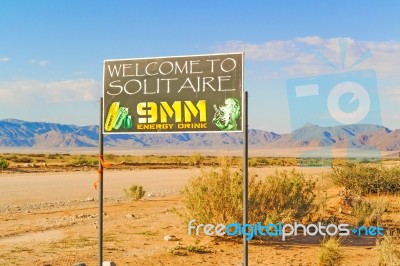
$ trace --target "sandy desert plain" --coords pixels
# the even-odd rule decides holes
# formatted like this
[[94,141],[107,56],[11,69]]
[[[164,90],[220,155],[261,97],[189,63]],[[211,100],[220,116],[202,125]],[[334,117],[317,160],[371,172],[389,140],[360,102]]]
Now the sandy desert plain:
[[[194,155],[162,155],[156,151],[148,151],[143,155],[129,158],[129,152],[125,151],[117,155],[106,155],[105,159],[113,165],[104,172],[104,244],[103,261],[113,261],[118,265],[241,265],[243,254],[242,239],[230,237],[187,236],[187,225],[177,213],[185,208],[181,191],[190,179],[200,175],[202,171],[212,168],[215,161],[228,154],[200,151],[204,158],[198,163]],[[6,158],[10,163],[7,169],[0,169],[0,265],[72,265],[77,262],[84,262],[88,265],[98,265],[98,192],[92,184],[97,180],[96,163],[97,157],[94,152],[88,155],[66,153],[22,151],[15,153],[8,152],[0,154],[0,158]],[[255,239],[249,242],[249,265],[316,265],[322,238],[315,236],[296,236],[284,242],[276,238]],[[328,176],[332,169],[328,167],[301,167],[281,163],[273,165],[250,165],[249,174],[261,177],[272,174],[277,170],[290,170],[294,168],[317,182],[315,187],[317,214],[326,217],[336,217],[339,221],[355,222],[349,209],[341,205],[339,194],[340,187],[335,186]],[[354,236],[342,239],[342,265],[379,265],[379,257],[376,247],[377,237]],[[380,225],[386,229],[400,229],[400,200],[398,195],[379,195],[389,203],[380,220]],[[141,185],[146,192],[144,197],[136,202],[124,196],[124,190],[133,184]],[[241,163],[241,150],[232,153],[237,164]],[[396,165],[400,164],[400,160],[389,159],[384,163]],[[166,241],[164,237],[172,235],[172,241]],[[257,152],[250,156],[260,156]]]

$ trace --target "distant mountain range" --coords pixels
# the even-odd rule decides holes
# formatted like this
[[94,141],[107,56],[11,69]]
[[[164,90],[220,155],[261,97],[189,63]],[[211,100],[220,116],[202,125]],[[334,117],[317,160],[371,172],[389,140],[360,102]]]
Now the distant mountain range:
[[[288,134],[280,134],[253,129],[249,129],[249,146],[295,148],[302,147],[323,147],[330,146],[334,148],[377,149],[383,151],[400,151],[400,130],[391,130],[385,127],[376,125],[349,125],[330,127],[321,127],[317,125],[308,124]],[[0,147],[21,147],[42,149],[65,148],[89,148],[98,146],[99,126],[85,126],[65,125],[56,123],[30,122],[13,119],[0,120]],[[114,135],[104,135],[105,146],[118,148],[137,147],[155,147],[159,146],[180,147],[230,147],[243,144],[243,134],[223,132],[218,134],[202,133],[160,134]]]

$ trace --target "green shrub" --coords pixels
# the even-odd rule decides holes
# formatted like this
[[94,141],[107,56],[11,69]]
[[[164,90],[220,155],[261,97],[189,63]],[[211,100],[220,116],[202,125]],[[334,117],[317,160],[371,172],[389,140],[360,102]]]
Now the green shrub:
[[396,193],[400,192],[400,167],[388,167],[369,165],[360,165],[349,163],[339,166],[332,166],[333,170],[333,174],[331,176],[336,184],[361,195],[365,194],[380,193]]
[[302,167],[329,167],[332,165],[332,161],[331,159],[323,158],[300,158],[298,161],[298,165]]
[[331,237],[327,240],[324,240],[321,245],[318,255],[318,266],[335,266],[340,265],[343,255],[342,257],[342,252],[341,243],[340,239]]
[[125,195],[131,199],[131,200],[135,201],[140,199],[145,195],[145,191],[144,191],[142,186],[138,185],[133,185],[128,189],[130,190],[124,189]]
[[8,168],[9,164],[9,163],[6,159],[2,158],[0,158],[0,169],[4,169]]
[[74,166],[98,166],[99,162],[100,161],[96,158],[87,158],[86,156],[82,155],[78,156],[80,157],[74,159],[70,161],[69,165]]
[[[287,171],[277,172],[273,175],[261,180],[254,176],[249,177],[248,196],[248,211],[249,223],[286,221],[300,219],[306,216],[312,208],[315,195],[313,191],[315,183],[311,181],[307,181],[303,175],[293,170],[289,174]],[[203,172],[200,176],[189,181],[189,184],[183,189],[184,201],[187,211],[187,213],[183,215],[187,220],[194,219],[199,223],[225,223],[242,222],[243,210],[243,183],[241,170],[232,171],[226,166],[218,170],[213,169],[207,172]]]

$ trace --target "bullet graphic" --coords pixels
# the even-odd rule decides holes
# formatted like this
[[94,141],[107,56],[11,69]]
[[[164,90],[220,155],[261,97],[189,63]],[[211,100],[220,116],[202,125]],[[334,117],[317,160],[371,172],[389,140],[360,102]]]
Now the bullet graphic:
[[123,124],[123,128],[126,129],[131,129],[133,125],[132,119],[131,115],[128,115],[124,120]]
[[109,108],[109,110],[107,116],[107,117],[104,128],[105,128],[105,131],[111,131],[116,120],[118,114],[119,108],[119,102],[113,102]]
[[128,114],[128,108],[124,107],[120,107],[119,110],[119,111],[113,126],[114,129],[120,129],[123,124],[124,121]]

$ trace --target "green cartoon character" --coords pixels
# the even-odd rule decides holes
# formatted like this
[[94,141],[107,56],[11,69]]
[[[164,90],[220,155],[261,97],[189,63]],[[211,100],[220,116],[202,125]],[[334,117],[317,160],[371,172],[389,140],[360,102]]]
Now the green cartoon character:
[[237,130],[238,128],[237,121],[240,117],[241,113],[240,101],[238,99],[234,98],[227,98],[222,106],[218,107],[214,105],[215,112],[213,120],[213,123],[220,129],[226,131]]

